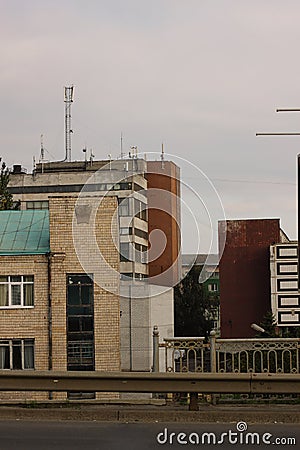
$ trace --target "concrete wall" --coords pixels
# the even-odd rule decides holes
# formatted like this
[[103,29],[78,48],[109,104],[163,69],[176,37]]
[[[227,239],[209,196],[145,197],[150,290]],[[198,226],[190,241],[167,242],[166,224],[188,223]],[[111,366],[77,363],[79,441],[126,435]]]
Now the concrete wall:
[[150,371],[152,366],[152,336],[154,324],[159,327],[161,338],[174,336],[173,289],[166,290],[154,285],[148,285],[142,282],[139,284],[126,286],[125,282],[121,288],[122,294],[127,296],[121,296],[120,302],[121,308],[120,328],[121,336],[121,364],[122,370],[145,371]]

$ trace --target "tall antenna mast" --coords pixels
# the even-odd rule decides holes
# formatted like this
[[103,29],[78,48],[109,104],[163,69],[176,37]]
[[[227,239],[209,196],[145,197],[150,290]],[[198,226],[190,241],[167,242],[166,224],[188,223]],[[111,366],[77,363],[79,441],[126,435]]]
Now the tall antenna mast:
[[45,153],[43,143],[43,134],[41,134],[40,137],[40,162],[43,162],[45,158]]
[[121,131],[120,140],[120,156],[122,160],[124,158],[123,147],[123,134]]
[[165,165],[164,160],[164,145],[162,142],[161,151],[161,166],[163,169]]
[[71,128],[71,105],[73,101],[73,93],[74,89],[73,85],[68,87],[64,87],[64,91],[65,113],[65,152],[66,152],[64,161],[72,162],[71,161],[71,135],[73,132]]

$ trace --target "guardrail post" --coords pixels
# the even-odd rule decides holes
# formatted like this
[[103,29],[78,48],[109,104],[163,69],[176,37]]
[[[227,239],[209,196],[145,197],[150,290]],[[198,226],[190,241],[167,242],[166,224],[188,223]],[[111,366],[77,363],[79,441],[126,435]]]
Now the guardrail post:
[[192,411],[198,411],[198,393],[196,392],[192,392],[190,393],[190,397],[189,410]]
[[156,324],[153,328],[153,362],[152,371],[155,372],[159,372],[159,332],[158,327]]

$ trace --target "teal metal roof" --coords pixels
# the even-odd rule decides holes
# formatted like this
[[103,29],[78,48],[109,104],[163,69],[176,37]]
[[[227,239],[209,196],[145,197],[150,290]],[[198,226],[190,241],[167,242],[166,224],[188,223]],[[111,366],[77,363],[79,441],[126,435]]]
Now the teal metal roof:
[[38,254],[44,254],[50,251],[49,218],[49,210],[37,210],[15,211],[8,210],[6,211],[0,211],[0,255],[15,255]]

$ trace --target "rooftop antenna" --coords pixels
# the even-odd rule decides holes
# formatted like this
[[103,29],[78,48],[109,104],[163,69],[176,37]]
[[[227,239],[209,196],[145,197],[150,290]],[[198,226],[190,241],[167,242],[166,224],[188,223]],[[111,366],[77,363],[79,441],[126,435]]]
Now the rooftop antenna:
[[83,154],[84,152],[85,160],[85,164],[87,161],[87,150],[86,145],[82,150]]
[[33,175],[35,173],[36,167],[36,160],[34,155],[33,157]]
[[123,159],[125,155],[124,156],[123,149],[123,135],[121,131],[120,142],[120,158]]
[[45,154],[45,151],[43,143],[43,134],[41,134],[40,137],[40,157],[39,161],[41,164],[41,168],[42,174],[44,171]]
[[93,160],[95,156],[93,153],[92,149],[90,149],[90,164],[92,167],[93,161]]
[[131,146],[130,148],[132,151],[132,158],[137,158],[137,146]]
[[40,137],[40,162],[43,162],[45,159],[45,153],[43,143],[43,134],[41,134]]
[[72,86],[64,87],[64,91],[65,113],[65,152],[66,152],[64,161],[71,162],[71,133],[72,135],[73,131],[71,128],[71,105],[73,102],[73,93],[74,89],[73,84]]
[[164,144],[162,143],[161,158],[161,166],[163,170],[165,165],[164,162]]

